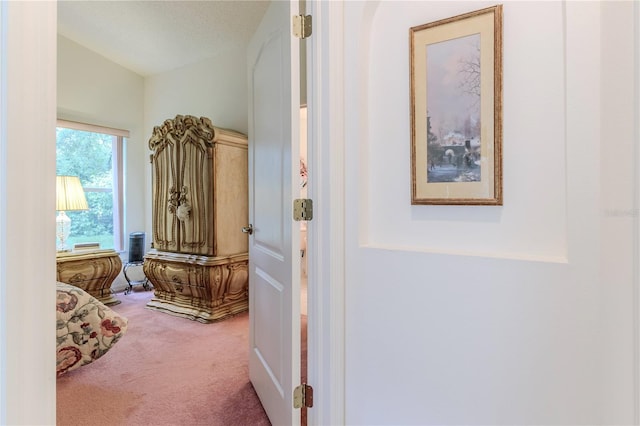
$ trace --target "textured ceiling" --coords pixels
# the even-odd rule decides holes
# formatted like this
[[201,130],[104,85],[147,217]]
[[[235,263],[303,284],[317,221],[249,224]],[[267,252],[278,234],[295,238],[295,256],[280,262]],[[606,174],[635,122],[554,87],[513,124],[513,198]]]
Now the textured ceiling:
[[269,0],[253,1],[230,1],[214,0],[192,1],[58,1],[58,33],[143,76],[153,75],[207,59],[227,50],[239,48],[244,49],[260,22],[269,4]]

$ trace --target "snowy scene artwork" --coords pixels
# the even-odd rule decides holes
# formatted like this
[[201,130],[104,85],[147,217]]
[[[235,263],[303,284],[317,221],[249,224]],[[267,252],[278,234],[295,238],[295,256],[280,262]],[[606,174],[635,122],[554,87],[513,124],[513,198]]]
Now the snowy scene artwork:
[[492,7],[410,28],[411,150],[411,204],[502,205],[502,5]]

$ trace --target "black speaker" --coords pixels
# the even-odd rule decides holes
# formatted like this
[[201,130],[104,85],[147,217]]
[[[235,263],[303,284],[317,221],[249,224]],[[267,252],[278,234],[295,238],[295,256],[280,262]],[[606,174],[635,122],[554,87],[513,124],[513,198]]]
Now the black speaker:
[[134,232],[130,233],[129,242],[129,257],[128,262],[130,263],[139,262],[143,261],[145,242],[145,233],[141,232]]

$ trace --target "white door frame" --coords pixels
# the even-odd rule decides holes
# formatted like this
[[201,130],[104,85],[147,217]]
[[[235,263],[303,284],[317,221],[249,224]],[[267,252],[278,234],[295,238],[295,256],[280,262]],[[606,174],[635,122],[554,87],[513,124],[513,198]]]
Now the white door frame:
[[[634,395],[634,406],[633,421],[635,425],[640,424],[640,259],[636,256],[640,255],[640,223],[635,216],[634,221],[635,230],[634,235],[634,244],[636,259],[634,259],[633,291],[635,296],[633,308],[634,310],[634,337],[634,383],[633,387]],[[640,113],[640,7],[639,2],[633,2],[634,43],[635,50],[634,71],[634,83],[635,89],[633,107],[636,119],[633,131],[634,135],[636,160],[634,174],[635,172],[635,192],[634,209],[636,213],[640,207],[640,173],[638,160],[640,159],[640,122],[637,118]]]
[[0,328],[0,424],[56,424],[56,386],[53,325],[55,321],[55,261],[55,229],[53,219],[55,215],[55,167],[57,2],[2,2],[0,9]]
[[314,389],[314,407],[308,410],[309,425],[345,425],[345,300],[344,295],[345,273],[344,191],[345,187],[344,148],[344,61],[343,57],[344,35],[343,17],[344,13],[344,2],[331,2],[319,0],[308,2],[307,14],[313,15],[313,33],[307,43],[308,154],[310,175],[308,195],[314,202],[314,218],[307,226],[308,268],[308,382]]

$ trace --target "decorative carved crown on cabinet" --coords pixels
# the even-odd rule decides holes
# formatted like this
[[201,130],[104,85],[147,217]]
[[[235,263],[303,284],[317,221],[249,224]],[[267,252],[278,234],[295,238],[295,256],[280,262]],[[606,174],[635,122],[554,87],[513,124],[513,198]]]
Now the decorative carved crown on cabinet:
[[248,221],[247,137],[241,133],[213,126],[209,118],[178,115],[154,128],[149,143],[152,174],[152,248],[145,257],[144,269],[155,290],[155,297],[148,303],[148,307],[202,322],[210,322],[223,319],[248,308],[248,236],[241,231]]

